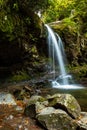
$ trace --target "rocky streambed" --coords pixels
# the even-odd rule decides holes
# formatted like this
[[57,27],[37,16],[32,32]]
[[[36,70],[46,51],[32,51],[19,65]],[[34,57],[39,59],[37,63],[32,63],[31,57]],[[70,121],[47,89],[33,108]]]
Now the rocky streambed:
[[[54,89],[50,87],[46,87],[45,84],[42,83],[42,80],[41,80],[38,82],[33,81],[32,84],[28,82],[24,82],[17,84],[12,85],[4,86],[0,88],[0,130],[87,130],[87,109],[86,107],[87,105],[83,103],[83,105],[78,101],[82,100],[82,97],[81,92],[83,91],[86,93],[82,94],[87,97],[87,91],[85,90],[72,90],[72,92],[71,94],[71,90],[62,90]],[[79,98],[76,98],[76,94],[77,96]],[[87,99],[83,99],[83,101],[85,100]]]

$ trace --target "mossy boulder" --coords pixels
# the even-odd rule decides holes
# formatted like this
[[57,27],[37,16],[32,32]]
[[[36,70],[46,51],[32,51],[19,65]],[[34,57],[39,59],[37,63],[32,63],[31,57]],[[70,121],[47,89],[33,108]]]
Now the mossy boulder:
[[37,96],[32,96],[29,100],[28,104],[25,109],[24,113],[26,116],[30,116],[31,118],[35,118],[37,113],[45,107],[45,103],[44,102],[45,100],[46,99],[41,96],[35,95]]
[[77,125],[73,120],[72,118],[68,116],[68,114],[64,111],[59,109],[57,110],[50,107],[46,108],[44,108],[41,113],[37,115],[37,118],[38,120],[44,127],[45,128],[48,130],[76,130],[77,126]]
[[77,101],[72,95],[68,94],[54,94],[54,95],[48,98],[49,104],[49,106],[53,107],[57,109],[59,108],[66,111],[71,117],[75,119],[79,117],[80,115],[81,110],[80,106]]
[[43,96],[34,95],[30,98],[28,104],[25,109],[24,112],[25,115],[35,119],[40,124],[45,128],[43,129],[52,130],[82,130],[86,130],[87,126],[86,122],[87,118],[87,113],[85,112],[81,112],[81,109],[78,103],[74,97],[72,95],[68,94],[62,94],[56,93],[58,94],[50,95],[49,95],[45,98],[41,97]]
[[44,99],[42,96],[34,95],[36,96],[31,96],[31,98],[29,100],[28,105],[34,104],[38,101],[41,102],[45,101],[45,97]]

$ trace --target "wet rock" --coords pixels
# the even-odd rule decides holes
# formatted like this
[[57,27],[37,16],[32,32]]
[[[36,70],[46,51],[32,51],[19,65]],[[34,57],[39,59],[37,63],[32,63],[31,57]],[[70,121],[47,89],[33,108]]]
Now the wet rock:
[[48,106],[48,101],[43,101],[45,102],[37,102],[26,107],[24,111],[24,113],[27,117],[28,116],[32,118],[36,118],[36,115],[41,112],[45,107],[46,109],[47,104]]
[[39,102],[45,101],[45,98],[41,97],[43,96],[34,95],[36,96],[32,96],[29,100],[28,105],[34,104],[38,101]]
[[56,109],[52,107],[45,107],[47,108],[43,108],[38,115],[50,114],[51,113],[55,111]]
[[71,117],[64,111],[59,109],[57,110],[51,107],[46,107],[48,108],[44,108],[41,112],[41,113],[37,115],[37,118],[39,122],[43,125],[45,129],[50,130],[76,130],[77,126],[77,125]]
[[31,118],[35,118],[36,116],[36,111],[35,104],[30,104],[32,105],[27,106],[24,111],[24,114],[25,116],[29,116]]
[[29,101],[27,106],[26,107],[24,111],[24,113],[26,116],[30,116],[31,118],[35,118],[37,113],[39,113],[39,111],[43,109],[45,106],[46,105],[49,103],[43,100],[45,100],[43,97],[39,96],[32,96]]
[[87,112],[81,112],[81,118],[77,121],[78,127],[79,125],[78,130],[87,130]]
[[36,120],[46,129],[49,130],[87,130],[87,113],[83,112],[81,112],[81,109],[77,101],[72,95],[68,94],[55,94],[52,96],[49,95],[47,98],[44,98],[40,96],[32,96],[29,101],[28,104],[25,109],[24,112],[25,115],[35,119]]
[[49,104],[49,106],[52,106],[57,109],[59,108],[65,111],[73,118],[78,118],[80,115],[81,109],[77,101],[72,95],[68,94],[54,94],[53,96],[49,96],[48,98]]
[[[87,53],[87,48],[86,41],[87,43],[87,38],[84,34],[79,37],[79,40],[77,40],[78,38],[76,31],[75,33],[75,27],[74,29],[71,24],[70,26],[71,26],[70,28],[67,24],[67,22],[63,22],[65,21],[61,22],[53,24],[53,23],[49,25],[54,29],[54,32],[55,30],[57,34],[58,33],[62,38],[63,39],[66,46],[65,50],[66,49],[67,56],[69,63],[77,66],[79,63],[79,65],[85,63],[87,63],[87,57],[86,59]],[[77,74],[76,75],[77,77],[80,70],[77,72],[75,72],[75,69],[73,73]],[[84,24],[80,26],[81,29],[83,25],[84,27]],[[84,40],[84,44],[83,46],[83,42]],[[83,55],[84,53],[84,57]],[[70,29],[71,28],[73,29]]]
[[15,105],[17,105],[16,102],[16,101],[13,95],[9,93],[4,92],[0,92],[0,104]]
[[45,102],[36,102],[35,106],[36,104],[36,112],[37,114],[41,112],[42,110],[48,106],[48,101],[43,101]]

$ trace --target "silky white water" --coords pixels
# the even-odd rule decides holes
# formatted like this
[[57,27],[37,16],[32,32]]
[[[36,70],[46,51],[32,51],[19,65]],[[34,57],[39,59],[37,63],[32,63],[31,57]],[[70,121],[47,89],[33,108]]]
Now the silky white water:
[[[56,64],[55,66],[55,60],[59,66],[60,74],[62,76],[66,76],[67,74],[65,69],[64,64],[62,53],[61,49],[62,45],[61,47],[61,42],[62,42],[58,36],[59,35],[56,35],[48,25],[46,25],[48,32],[48,44],[49,52],[49,56],[52,60],[53,64],[52,62],[53,66],[53,70],[55,73],[55,68]],[[62,80],[62,84],[68,84],[68,78],[63,78]],[[62,50],[64,51],[63,48]],[[54,77],[55,79],[55,76]]]
[[[82,87],[77,85],[71,84],[70,85],[69,80],[72,80],[72,76],[68,74],[67,73],[65,67],[64,60],[66,59],[63,45],[62,41],[58,34],[54,33],[52,29],[47,25],[45,25],[47,29],[47,33],[48,31],[47,36],[48,50],[49,52],[50,66],[52,66],[50,70],[51,74],[52,72],[53,74],[52,86],[56,88],[68,88],[66,89],[72,88],[70,89],[74,88],[76,89],[77,87],[80,88]],[[59,70],[60,71],[58,76],[56,78],[55,74],[56,70],[56,66],[58,66]]]

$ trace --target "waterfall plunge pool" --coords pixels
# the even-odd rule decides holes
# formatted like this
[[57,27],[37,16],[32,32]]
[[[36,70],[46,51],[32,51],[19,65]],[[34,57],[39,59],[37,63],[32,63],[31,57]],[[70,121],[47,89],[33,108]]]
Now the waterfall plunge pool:
[[[82,111],[87,111],[87,88],[82,86],[83,85],[81,85],[74,83],[74,80],[72,80],[72,76],[67,74],[66,67],[65,69],[66,64],[65,61],[67,61],[66,56],[62,42],[62,41],[58,34],[57,34],[47,25],[45,25],[47,29],[48,34],[47,38],[48,48],[49,60],[50,58],[52,62],[49,63],[49,65],[50,65],[52,69],[49,71],[52,72],[56,72],[56,65],[59,69],[59,75],[61,76],[56,76],[58,77],[56,80],[56,77],[55,73],[53,73],[53,79],[49,82],[51,83],[51,87],[47,87],[45,93],[46,94],[64,93],[72,94],[77,100],[79,103],[82,109]],[[62,76],[64,77],[61,77]]]
[[67,85],[63,84],[65,85],[60,85],[57,81],[53,80],[55,81],[52,81],[52,86],[53,88],[64,89],[83,89],[85,88],[81,85],[77,84],[65,84]]

